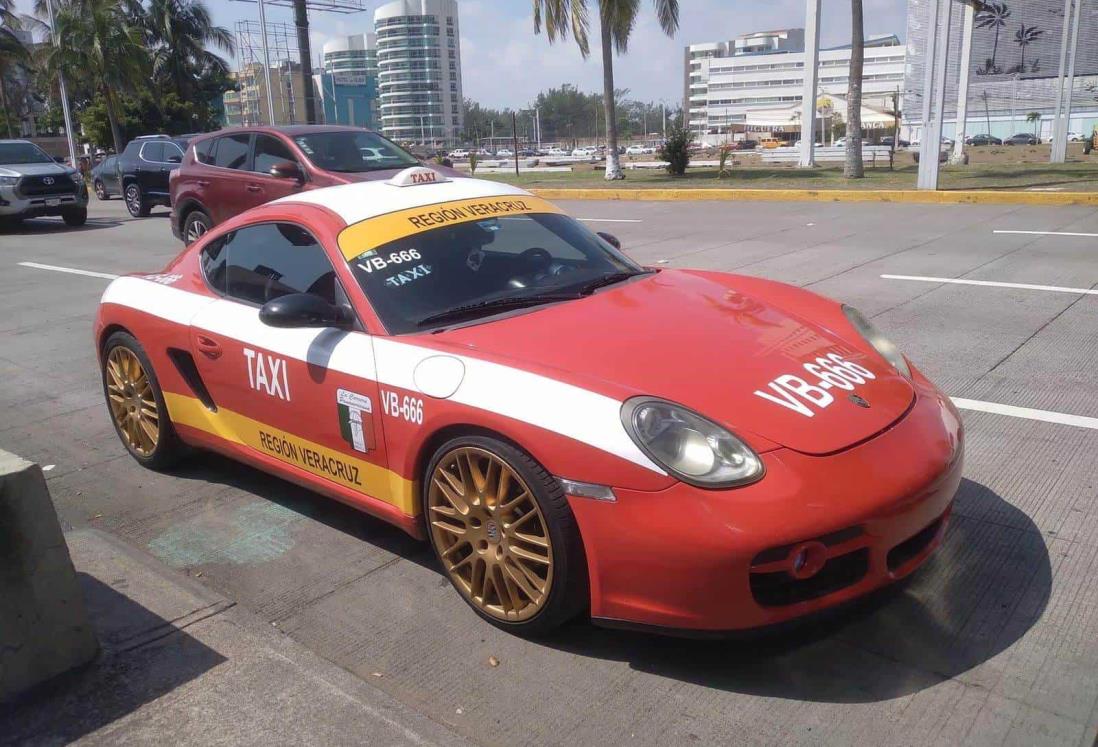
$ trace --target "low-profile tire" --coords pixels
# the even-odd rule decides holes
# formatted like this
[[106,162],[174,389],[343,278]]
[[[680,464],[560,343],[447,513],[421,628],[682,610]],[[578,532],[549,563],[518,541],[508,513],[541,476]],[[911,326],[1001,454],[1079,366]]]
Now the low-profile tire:
[[83,226],[87,220],[88,212],[85,206],[80,208],[67,208],[62,211],[62,218],[66,225],[73,227]]
[[124,197],[128,212],[134,217],[146,217],[150,214],[151,206],[139,185],[135,183],[130,183],[125,186],[124,191]]
[[428,536],[442,569],[462,598],[478,615],[497,627],[516,634],[530,636],[548,633],[585,610],[589,598],[586,562],[578,526],[558,481],[527,453],[498,439],[476,435],[453,438],[438,448],[425,469],[421,499]]
[[186,448],[179,438],[170,419],[159,383],[148,357],[140,343],[130,333],[119,331],[110,335],[104,346],[101,359],[101,375],[108,412],[117,434],[129,453],[143,466],[156,470],[166,469],[177,462],[186,452]]
[[181,232],[185,244],[190,245],[196,241],[212,227],[212,220],[203,210],[195,209],[186,215],[183,224]]
[[108,194],[104,185],[101,180],[97,179],[94,182],[93,186],[97,199],[104,201],[110,199],[110,195]]

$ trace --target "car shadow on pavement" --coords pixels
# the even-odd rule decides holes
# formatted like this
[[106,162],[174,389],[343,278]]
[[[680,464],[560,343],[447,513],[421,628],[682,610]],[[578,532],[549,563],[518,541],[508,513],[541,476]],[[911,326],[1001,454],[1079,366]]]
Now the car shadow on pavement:
[[50,680],[0,709],[0,744],[61,744],[77,740],[137,710],[227,661],[225,657],[197,640],[176,625],[137,603],[118,590],[85,573],[77,573],[90,618],[102,648],[100,655],[85,667]]
[[0,235],[10,235],[14,236],[27,235],[42,235],[54,233],[66,233],[91,231],[99,229],[116,227],[122,225],[121,221],[108,218],[89,218],[84,225],[76,227],[67,226],[60,218],[45,218],[43,219],[29,219],[16,224],[6,224],[0,223]]
[[925,566],[907,580],[832,614],[806,620],[795,626],[717,641],[670,638],[598,628],[577,622],[543,643],[582,656],[625,661],[636,669],[713,688],[770,697],[818,702],[853,703],[882,701],[914,693],[960,675],[1006,651],[1039,620],[1049,600],[1052,581],[1050,560],[1044,538],[1028,516],[979,483],[964,479],[957,496],[952,520],[943,545]]

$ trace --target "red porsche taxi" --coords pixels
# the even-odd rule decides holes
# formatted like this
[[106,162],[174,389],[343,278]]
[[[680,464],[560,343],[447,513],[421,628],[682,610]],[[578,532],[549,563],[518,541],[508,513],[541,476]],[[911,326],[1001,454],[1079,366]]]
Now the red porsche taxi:
[[94,331],[109,412],[124,445],[143,466],[163,469],[190,447],[216,451],[362,509],[430,542],[453,586],[479,615],[501,628],[526,633],[545,631],[584,611],[600,623],[711,632],[765,626],[842,603],[902,578],[920,566],[941,541],[962,471],[962,424],[950,401],[856,310],[803,290],[759,278],[707,271],[645,268],[553,205],[516,187],[413,167],[386,182],[354,184],[297,194],[251,210],[213,229],[157,274],[120,277],[104,293]]

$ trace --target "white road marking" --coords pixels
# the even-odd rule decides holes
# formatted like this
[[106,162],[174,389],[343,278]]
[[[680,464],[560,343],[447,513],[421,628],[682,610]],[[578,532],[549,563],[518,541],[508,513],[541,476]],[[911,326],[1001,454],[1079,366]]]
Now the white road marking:
[[31,262],[18,262],[20,266],[31,268],[94,277],[113,280],[119,277],[118,275],[79,269],[56,266]]
[[620,223],[639,223],[643,221],[640,219],[618,219],[596,218],[579,218],[578,220],[585,222],[597,222]]
[[1050,236],[1081,237],[1090,238],[1098,238],[1098,233],[1061,232],[1055,231],[1008,230],[996,230],[992,233],[999,234],[1033,235]]
[[995,287],[1068,293],[1098,295],[1098,289],[1065,287],[992,281],[970,280],[966,279],[918,276],[894,275],[884,274],[880,278],[887,279],[953,284]]
[[45,472],[53,470],[56,466],[52,464],[49,464],[42,467],[42,471]]
[[952,402],[960,409],[976,411],[1047,422],[1098,430],[1098,418],[1074,415],[1048,411],[953,397]]

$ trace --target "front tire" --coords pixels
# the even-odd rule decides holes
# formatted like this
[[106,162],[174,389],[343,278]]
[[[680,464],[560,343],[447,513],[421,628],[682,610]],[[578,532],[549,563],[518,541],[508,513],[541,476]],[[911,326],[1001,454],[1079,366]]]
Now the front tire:
[[162,470],[174,464],[186,451],[174,429],[155,373],[144,349],[133,336],[120,330],[109,337],[103,349],[101,371],[104,394],[115,430],[126,449],[143,466],[156,470]]
[[142,191],[139,185],[135,183],[131,183],[125,186],[124,196],[128,212],[134,217],[146,217],[150,214],[151,208]]
[[97,199],[101,201],[106,201],[110,197],[106,190],[105,185],[101,182],[103,181],[96,179],[93,185]]
[[500,440],[479,436],[453,438],[439,448],[427,466],[423,482],[422,501],[429,536],[435,554],[454,587],[477,614],[498,628],[522,635],[538,635],[554,629],[583,611],[588,601],[586,564],[578,527],[558,481],[526,453]]
[[67,226],[74,227],[78,227],[82,226],[86,223],[88,212],[86,207],[81,208],[73,208],[62,210],[62,219]]
[[186,215],[183,226],[182,231],[184,243],[188,246],[196,241],[212,227],[212,220],[205,212],[196,209]]

